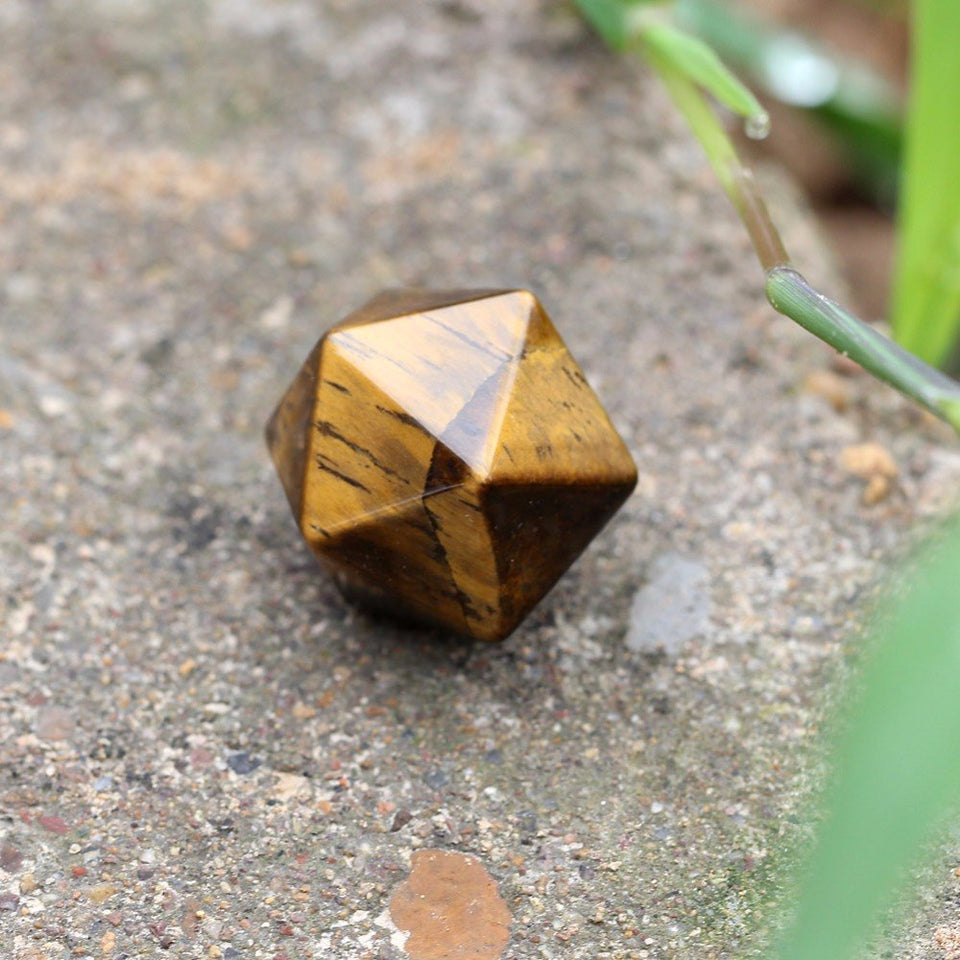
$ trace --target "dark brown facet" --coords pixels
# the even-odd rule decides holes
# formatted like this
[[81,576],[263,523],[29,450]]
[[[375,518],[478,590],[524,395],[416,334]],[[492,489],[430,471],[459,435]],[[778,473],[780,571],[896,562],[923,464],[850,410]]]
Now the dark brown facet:
[[332,329],[316,346],[268,424],[267,441],[295,516],[312,549],[351,594],[367,596],[459,633],[493,641],[507,637],[628,497],[636,482],[636,465],[537,299],[526,290],[433,292],[418,290],[382,294]]
[[498,631],[507,635],[519,624],[583,551],[631,493],[634,484],[627,479],[622,484],[534,485],[490,485],[482,491],[483,507],[491,532],[497,568],[500,602]]

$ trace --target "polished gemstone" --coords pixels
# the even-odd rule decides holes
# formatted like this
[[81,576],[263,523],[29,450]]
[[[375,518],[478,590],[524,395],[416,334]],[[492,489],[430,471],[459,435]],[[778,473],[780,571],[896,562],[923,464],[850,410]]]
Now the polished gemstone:
[[407,290],[381,294],[330,330],[313,349],[268,423],[267,441],[293,513],[312,550],[348,593],[472,637],[498,641],[510,634],[602,528],[635,487],[637,467],[537,298],[525,290],[432,291]]

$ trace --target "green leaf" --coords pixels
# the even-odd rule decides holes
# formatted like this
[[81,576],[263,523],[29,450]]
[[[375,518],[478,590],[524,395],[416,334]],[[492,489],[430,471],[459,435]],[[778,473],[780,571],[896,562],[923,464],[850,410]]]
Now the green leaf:
[[949,523],[945,537],[922,554],[906,598],[885,618],[876,645],[863,670],[861,695],[833,757],[834,774],[826,796],[827,813],[802,891],[794,924],[782,942],[778,960],[848,960],[868,938],[880,911],[890,906],[901,883],[937,827],[954,811],[960,798],[960,589],[960,516]]
[[768,271],[766,285],[767,298],[775,308],[841,352],[849,356],[880,380],[894,387],[949,423],[960,435],[960,384],[939,370],[930,366],[839,305],[812,288],[798,272],[789,267],[779,266]]
[[643,41],[672,62],[690,79],[706,90],[720,102],[742,117],[766,119],[766,113],[751,91],[726,67],[713,50],[704,42],[665,23],[652,23],[643,30]]
[[916,0],[913,31],[912,95],[907,125],[906,160],[903,173],[900,218],[900,246],[894,298],[893,327],[896,338],[908,349],[934,364],[944,364],[956,342],[960,328],[960,131],[957,96],[960,89],[960,56],[956,55],[960,31],[960,4],[953,0]]
[[632,8],[645,4],[643,0],[639,3],[628,0],[574,0],[584,17],[611,48],[618,51],[623,51],[634,37],[632,31]]
[[576,0],[577,7],[612,49],[622,51],[638,41],[643,41],[648,55],[655,54],[736,113],[754,121],[755,129],[765,134],[767,115],[753,94],[723,63],[710,46],[699,39],[678,29],[669,23],[662,3],[655,0]]

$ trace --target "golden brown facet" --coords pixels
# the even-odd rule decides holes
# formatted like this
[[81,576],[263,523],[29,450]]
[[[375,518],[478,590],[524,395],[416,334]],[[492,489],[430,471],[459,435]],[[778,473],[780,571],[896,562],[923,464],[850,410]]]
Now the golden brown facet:
[[267,443],[292,510],[295,516],[300,516],[307,451],[311,435],[311,420],[316,403],[318,390],[318,366],[322,341],[314,347],[267,424],[266,431]]
[[627,450],[539,302],[529,291],[411,291],[383,293],[330,330],[317,344],[268,424],[267,441],[295,517],[311,548],[349,593],[466,635],[489,640],[503,639],[518,625],[628,497],[636,482],[636,468]]

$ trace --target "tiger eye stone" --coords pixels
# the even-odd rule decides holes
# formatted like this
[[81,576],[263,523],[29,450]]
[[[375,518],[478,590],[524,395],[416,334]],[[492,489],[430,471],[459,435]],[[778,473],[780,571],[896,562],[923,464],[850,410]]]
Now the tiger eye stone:
[[310,547],[348,593],[472,637],[496,641],[509,635],[596,535],[632,491],[638,477],[632,458],[535,295],[523,290],[437,291],[409,290],[381,294],[328,331],[311,352],[267,425],[267,442],[295,518]]

